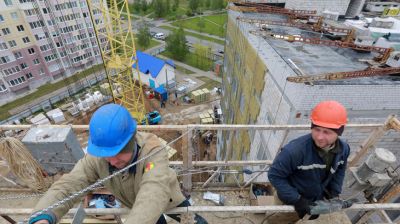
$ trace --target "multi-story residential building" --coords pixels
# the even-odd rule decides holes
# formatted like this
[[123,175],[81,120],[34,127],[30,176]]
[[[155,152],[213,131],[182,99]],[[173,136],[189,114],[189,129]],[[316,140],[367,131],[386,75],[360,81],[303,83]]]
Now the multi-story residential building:
[[[78,0],[57,1],[53,0],[0,0],[0,105],[28,93],[47,82],[57,81],[102,62],[99,48],[96,42],[96,37],[86,1]],[[94,21],[101,25],[103,20],[99,11],[94,11]],[[92,1],[98,4],[101,2]]]

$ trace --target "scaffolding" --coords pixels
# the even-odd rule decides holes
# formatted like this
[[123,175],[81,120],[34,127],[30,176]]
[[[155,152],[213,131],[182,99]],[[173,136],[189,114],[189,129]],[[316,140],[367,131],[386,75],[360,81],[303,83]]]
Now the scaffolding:
[[[180,167],[184,170],[189,171],[198,168],[208,168],[213,169],[212,175],[204,182],[197,183],[192,181],[192,173],[190,172],[183,176],[182,180],[184,191],[189,192],[200,190],[208,190],[214,187],[224,188],[225,190],[234,189],[246,189],[261,173],[253,173],[247,181],[242,180],[238,178],[235,184],[227,183],[210,184],[217,175],[223,174],[230,175],[229,172],[223,172],[230,167],[238,167],[238,169],[245,166],[262,166],[266,170],[272,164],[272,160],[253,160],[245,161],[231,160],[226,157],[221,161],[193,161],[195,150],[192,140],[197,131],[216,131],[221,132],[228,131],[261,131],[265,130],[282,131],[300,131],[309,129],[309,125],[200,125],[195,124],[191,125],[172,125],[150,126],[138,126],[138,130],[143,131],[161,131],[165,132],[172,131],[177,131],[181,133],[182,153],[183,161],[171,161],[169,166],[176,167]],[[373,129],[369,136],[354,152],[349,158],[348,162],[349,166],[356,166],[363,158],[386,133],[392,130],[400,133],[400,121],[394,116],[389,116],[386,122],[382,124],[348,124],[345,129],[355,129],[368,128]],[[347,211],[353,211],[364,212],[358,223],[367,220],[374,212],[378,212],[382,217],[386,217],[383,221],[388,223],[392,222],[383,210],[400,210],[400,204],[396,203],[389,203],[400,194],[400,185],[399,180],[396,180],[388,191],[383,194],[379,199],[368,204],[357,204],[347,209]],[[279,213],[294,212],[293,207],[284,205],[280,206],[270,205],[272,206],[193,206],[185,208],[177,208],[168,212],[168,214],[180,213],[191,214],[198,212],[232,212],[255,213]],[[31,209],[18,208],[20,209],[0,209],[0,215],[8,220],[14,215],[28,215],[32,213]],[[127,213],[127,209],[86,209],[86,214],[123,214]],[[0,131],[11,130],[25,130],[30,129],[33,125],[0,125]],[[76,131],[84,131],[88,130],[88,125],[53,125],[50,127],[71,127]],[[71,208],[70,213],[74,214],[77,211]],[[231,154],[227,151],[226,155]],[[232,173],[235,175],[239,173]]]

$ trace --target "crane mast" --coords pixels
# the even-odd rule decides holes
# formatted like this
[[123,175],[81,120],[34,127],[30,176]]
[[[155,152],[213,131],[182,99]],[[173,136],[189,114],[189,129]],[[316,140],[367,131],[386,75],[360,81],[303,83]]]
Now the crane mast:
[[[132,30],[132,23],[130,17],[130,13],[127,0],[86,0],[88,5],[98,44],[101,51],[101,54],[110,86],[112,91],[114,102],[122,105],[128,109],[133,117],[140,121],[144,118],[145,114],[144,97],[140,76],[138,75],[138,80],[134,79],[133,74],[132,65],[137,63],[136,51],[134,38],[134,34]],[[135,70],[139,74],[138,65]]]

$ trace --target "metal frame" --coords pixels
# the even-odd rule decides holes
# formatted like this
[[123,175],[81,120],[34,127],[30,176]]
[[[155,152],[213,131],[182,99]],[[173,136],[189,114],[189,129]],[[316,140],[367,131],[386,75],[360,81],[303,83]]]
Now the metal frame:
[[[272,162],[271,160],[249,161],[231,161],[227,157],[222,161],[193,161],[193,154],[192,137],[197,130],[225,130],[229,131],[246,130],[305,130],[309,129],[309,125],[202,125],[192,124],[190,125],[169,125],[147,126],[138,126],[138,130],[150,131],[154,130],[161,131],[179,131],[183,133],[189,132],[187,138],[183,138],[182,145],[183,161],[171,161],[170,166],[183,166],[183,169],[189,170],[195,167],[218,167],[211,177],[202,185],[203,189],[219,174],[227,167],[254,165],[264,165],[263,170],[268,168]],[[366,127],[375,129],[359,148],[354,156],[349,159],[349,166],[353,166],[357,164],[358,160],[365,155],[372,146],[388,131],[394,129],[400,132],[400,122],[395,116],[390,115],[384,124],[348,124],[345,128],[350,129],[364,128]],[[224,212],[233,211],[255,213],[278,212],[289,212],[293,211],[293,206],[226,206],[222,207],[214,206],[194,206],[187,208],[178,208],[171,211],[176,213],[189,212],[215,212],[220,211]],[[361,220],[367,220],[377,209],[382,217],[387,221],[385,214],[380,211],[385,210],[400,210],[400,204],[396,203],[377,204],[389,201],[399,193],[400,188],[397,184],[377,203],[373,204],[355,205],[347,210],[368,211]],[[16,209],[1,209],[0,215],[7,217],[11,214],[30,214],[32,210]],[[28,129],[32,127],[39,127],[36,125],[0,125],[0,131],[9,130],[17,130]],[[183,182],[184,190],[189,191],[193,190],[192,174],[184,175]],[[88,125],[50,125],[53,127],[70,127],[76,130],[88,130]],[[237,185],[242,189],[250,184],[260,173],[255,173],[248,181],[242,184],[237,181]],[[95,214],[104,214],[103,211],[97,210]],[[115,210],[116,214],[120,214],[121,210]],[[88,215],[89,214],[95,210],[87,210]],[[108,212],[114,212],[114,210],[107,209]]]

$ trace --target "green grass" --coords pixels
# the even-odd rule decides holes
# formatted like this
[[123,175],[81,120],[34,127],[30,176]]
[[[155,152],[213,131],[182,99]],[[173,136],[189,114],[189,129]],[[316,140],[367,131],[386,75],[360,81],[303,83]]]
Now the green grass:
[[193,74],[196,73],[186,68],[182,67],[178,65],[175,65],[177,70],[185,74]]
[[81,72],[74,75],[65,79],[63,79],[55,83],[49,83],[41,86],[34,92],[28,95],[1,106],[0,109],[0,120],[4,120],[11,116],[10,112],[8,111],[28,103],[36,99],[45,95],[53,92],[77,81],[87,76],[104,68],[102,64],[100,64]]
[[150,45],[147,47],[140,46],[138,43],[137,38],[135,38],[135,48],[136,46],[137,50],[142,51],[144,51],[151,48],[161,44],[161,43],[155,40],[151,39],[150,40]]
[[[177,26],[183,26],[183,28],[197,31],[198,32],[202,32],[213,35],[221,37],[225,37],[225,25],[227,21],[227,15],[228,14],[225,13],[221,14],[207,16],[199,17],[184,20],[173,22],[172,25]],[[203,19],[205,27],[201,29],[198,25],[199,19]]]
[[[186,56],[184,60],[180,62],[182,62],[193,67],[200,69],[204,71],[208,71],[212,69],[213,63],[211,60],[209,60],[205,63],[201,64],[197,63],[198,61],[198,56],[190,52],[186,55]],[[170,52],[166,51],[165,51],[160,54],[169,58],[173,58]]]
[[[185,35],[187,35],[198,38],[199,39],[208,41],[223,45],[225,44],[225,41],[203,35],[195,33],[185,30],[184,31]],[[168,26],[160,26],[160,28],[161,28],[172,31],[176,30],[177,28],[172,27]]]
[[197,77],[195,78],[199,79],[205,83],[198,88],[199,89],[207,88],[209,90],[213,89],[215,87],[221,87],[221,83],[217,81],[216,81],[204,76],[199,76],[201,77]]

